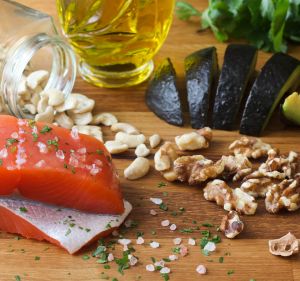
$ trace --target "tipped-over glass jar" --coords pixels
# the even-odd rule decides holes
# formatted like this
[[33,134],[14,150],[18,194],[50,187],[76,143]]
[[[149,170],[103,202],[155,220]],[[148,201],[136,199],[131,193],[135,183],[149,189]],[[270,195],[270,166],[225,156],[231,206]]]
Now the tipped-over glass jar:
[[[0,0],[0,17],[1,21],[0,28],[0,94],[4,108],[11,114],[21,118],[31,118],[33,114],[31,110],[26,109],[25,103],[36,106],[38,99],[36,97],[40,90],[56,89],[63,92],[66,98],[71,93],[76,77],[76,60],[75,55],[70,47],[63,40],[59,35],[56,29],[52,18],[48,15],[19,4],[15,2],[7,0]],[[33,77],[32,85],[28,85],[27,77],[36,70],[42,70],[43,77]],[[21,95],[28,90],[26,97]],[[28,86],[25,90],[19,89]]]

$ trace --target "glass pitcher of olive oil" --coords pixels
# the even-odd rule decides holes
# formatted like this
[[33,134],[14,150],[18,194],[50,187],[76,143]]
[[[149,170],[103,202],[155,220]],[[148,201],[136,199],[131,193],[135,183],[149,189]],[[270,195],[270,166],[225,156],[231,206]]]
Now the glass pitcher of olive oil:
[[153,64],[152,59],[163,43],[168,33],[172,20],[173,11],[175,0],[57,0],[59,15],[63,30],[80,59],[79,64],[79,72],[84,79],[94,85],[115,88],[115,87],[130,86],[141,83],[148,78],[153,69]]

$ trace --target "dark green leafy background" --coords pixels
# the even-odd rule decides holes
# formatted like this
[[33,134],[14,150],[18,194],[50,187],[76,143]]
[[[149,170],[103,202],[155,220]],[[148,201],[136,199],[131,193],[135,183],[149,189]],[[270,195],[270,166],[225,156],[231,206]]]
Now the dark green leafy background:
[[223,42],[229,39],[245,39],[250,43],[263,50],[274,52],[287,52],[287,41],[300,42],[300,0],[209,0],[209,5],[207,9],[203,11],[199,11],[186,1],[177,1],[176,9],[176,13],[179,18],[183,20],[188,20],[192,17],[199,17],[201,20],[201,29],[210,28],[218,40]]

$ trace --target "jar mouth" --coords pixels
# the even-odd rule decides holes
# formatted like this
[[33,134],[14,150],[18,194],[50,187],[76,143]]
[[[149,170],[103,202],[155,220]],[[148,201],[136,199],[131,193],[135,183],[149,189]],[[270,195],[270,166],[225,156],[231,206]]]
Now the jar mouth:
[[4,104],[6,105],[9,112],[16,117],[30,119],[34,118],[34,116],[24,111],[18,103],[18,89],[23,77],[24,72],[32,59],[41,49],[47,47],[51,49],[52,53],[52,61],[49,78],[43,90],[47,91],[49,89],[57,89],[63,92],[66,98],[71,94],[76,78],[76,58],[74,53],[70,46],[66,43],[58,36],[50,36],[45,33],[40,33],[30,37],[23,37],[9,47],[2,65],[1,86],[0,90],[2,94]]

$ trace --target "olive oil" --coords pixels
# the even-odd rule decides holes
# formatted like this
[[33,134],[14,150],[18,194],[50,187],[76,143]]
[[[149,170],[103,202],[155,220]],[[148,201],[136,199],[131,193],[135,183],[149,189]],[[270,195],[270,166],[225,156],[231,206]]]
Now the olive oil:
[[137,84],[145,80],[150,74],[153,69],[152,59],[163,43],[167,35],[172,21],[172,17],[175,0],[61,0],[57,0],[60,19],[64,32],[73,47],[80,58],[80,72],[85,79],[99,86],[113,87],[126,86]]

